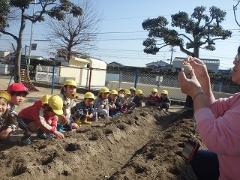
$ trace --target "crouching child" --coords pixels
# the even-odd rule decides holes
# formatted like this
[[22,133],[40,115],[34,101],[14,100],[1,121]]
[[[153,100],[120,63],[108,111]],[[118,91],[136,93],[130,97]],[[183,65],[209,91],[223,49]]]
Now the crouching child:
[[35,102],[33,105],[26,108],[19,112],[18,117],[18,119],[19,127],[24,130],[24,135],[21,140],[23,144],[28,145],[32,143],[31,139],[31,135],[33,132],[37,132],[38,137],[44,139],[55,136],[56,138],[63,139],[64,135],[56,129],[57,125],[58,117],[59,116],[63,115],[63,102],[62,100],[59,96],[55,95],[49,98],[47,103],[45,103],[40,100]]
[[94,108],[93,106],[95,98],[94,94],[90,92],[88,92],[84,94],[84,99],[83,101],[78,103],[71,109],[72,119],[73,120],[72,124],[75,123],[79,126],[81,126],[83,124],[90,124],[92,123],[90,122],[95,120]]
[[109,104],[108,97],[110,92],[108,88],[106,87],[104,87],[100,89],[98,97],[95,102],[94,105],[95,109],[96,107],[96,112],[97,112],[99,117],[106,118],[110,117],[109,116]]
[[119,114],[117,113],[120,113],[120,109],[117,107],[116,102],[117,104],[118,93],[117,91],[113,89],[114,90],[111,90],[108,100],[109,102],[109,116],[113,117]]
[[160,98],[160,103],[159,108],[162,109],[160,110],[165,109],[167,112],[170,106],[171,102],[168,96],[168,91],[166,90],[162,90]]
[[8,102],[9,102],[11,98],[10,94],[9,94],[5,91],[0,91],[0,142],[3,141],[8,140],[8,139],[13,131],[15,131],[17,123],[16,118],[17,120],[17,116],[8,109]]
[[135,102],[136,107],[144,107],[145,105],[145,99],[143,95],[143,91],[141,89],[137,89],[136,91],[136,95],[133,100],[134,104]]

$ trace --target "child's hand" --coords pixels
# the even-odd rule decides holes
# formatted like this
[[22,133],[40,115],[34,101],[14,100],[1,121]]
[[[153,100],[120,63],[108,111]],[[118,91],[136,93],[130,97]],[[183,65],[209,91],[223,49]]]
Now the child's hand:
[[92,113],[88,115],[86,115],[86,118],[90,118],[89,119],[93,118],[93,113]]
[[59,139],[63,139],[64,137],[64,135],[60,132],[58,131],[54,131],[54,135]]
[[71,123],[72,130],[73,129],[78,129],[79,127],[80,126],[76,123]]

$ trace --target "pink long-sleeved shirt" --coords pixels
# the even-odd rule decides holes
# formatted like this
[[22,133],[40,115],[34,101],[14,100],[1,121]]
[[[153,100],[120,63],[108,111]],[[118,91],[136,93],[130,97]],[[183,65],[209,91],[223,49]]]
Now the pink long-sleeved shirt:
[[240,179],[240,93],[237,93],[232,96],[228,98],[222,98],[216,101],[208,108],[202,108],[196,111],[194,115],[197,123],[197,128],[199,132],[203,142],[207,147],[210,151],[214,152],[218,155],[220,172],[220,180],[236,180]]

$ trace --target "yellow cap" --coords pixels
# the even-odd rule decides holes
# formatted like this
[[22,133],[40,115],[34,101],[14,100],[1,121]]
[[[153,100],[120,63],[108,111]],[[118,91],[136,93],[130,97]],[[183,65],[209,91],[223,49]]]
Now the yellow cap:
[[63,101],[61,97],[57,95],[54,95],[50,97],[48,101],[48,105],[52,108],[53,112],[58,115],[63,115],[63,109],[62,111],[63,107]]
[[129,89],[125,89],[124,91],[126,95],[131,95],[131,93]]
[[64,85],[65,86],[72,86],[77,87],[77,84],[75,80],[70,80],[72,79],[68,80],[65,80]]
[[51,96],[52,95],[45,95],[43,96],[42,96],[40,100],[41,100],[43,104],[48,104],[48,101]]
[[141,89],[137,89],[136,92],[137,97],[138,96],[143,94],[143,91]]
[[114,90],[111,90],[110,94],[114,95],[118,95],[118,92],[117,91],[113,89]]
[[119,88],[118,91],[119,92],[120,91],[124,91],[124,89],[123,88]]
[[100,93],[110,93],[109,89],[107,87],[103,87],[100,89]]
[[162,90],[161,93],[162,94],[168,95],[168,91],[166,90]]
[[84,94],[84,99],[93,99],[94,101],[95,97],[94,94],[90,92],[88,92]]
[[130,87],[130,91],[136,91],[136,88],[134,87]]
[[0,91],[0,98],[3,98],[7,100],[5,101],[10,101],[11,97],[9,93],[6,91]]
[[153,88],[152,91],[154,93],[158,93],[158,92],[157,88]]

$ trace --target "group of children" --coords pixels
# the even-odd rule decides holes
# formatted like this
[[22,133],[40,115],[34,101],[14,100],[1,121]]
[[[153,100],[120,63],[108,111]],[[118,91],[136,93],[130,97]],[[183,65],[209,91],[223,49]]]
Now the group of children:
[[160,107],[158,108],[168,110],[170,103],[168,96],[168,92],[164,89],[159,97],[158,90],[154,88],[150,96],[144,98],[142,90],[132,87],[129,89],[109,90],[106,86],[100,89],[97,97],[91,92],[84,93],[84,99],[81,101],[76,93],[77,83],[73,80],[66,80],[59,95],[45,95],[40,99],[34,102],[34,104],[23,109],[18,113],[14,112],[15,107],[24,102],[24,100],[28,93],[28,89],[21,83],[14,83],[10,85],[6,91],[0,91],[0,141],[7,141],[11,133],[16,130],[17,127],[21,128],[24,132],[21,142],[26,145],[32,144],[32,140],[31,136],[35,132],[39,138],[46,139],[55,137],[60,139],[64,138],[63,131],[72,131],[70,130],[75,129],[84,124],[90,124],[94,121],[96,121],[100,118],[110,118],[122,113],[126,113],[132,110],[136,107],[142,107],[146,105],[155,106]]

